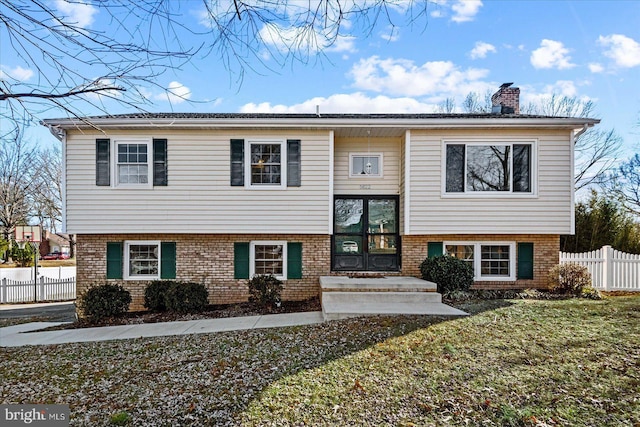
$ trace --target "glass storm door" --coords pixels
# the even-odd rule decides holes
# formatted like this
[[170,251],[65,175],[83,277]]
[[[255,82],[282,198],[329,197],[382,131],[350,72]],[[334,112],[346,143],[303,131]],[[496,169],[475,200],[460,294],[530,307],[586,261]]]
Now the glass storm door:
[[398,202],[398,196],[369,196],[365,197],[337,197],[334,202],[334,231],[332,249],[332,270],[337,271],[396,271],[400,268],[399,257]]

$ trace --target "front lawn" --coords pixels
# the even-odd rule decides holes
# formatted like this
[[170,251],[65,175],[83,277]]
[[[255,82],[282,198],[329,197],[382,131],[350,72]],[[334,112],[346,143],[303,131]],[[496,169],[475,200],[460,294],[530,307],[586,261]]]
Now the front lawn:
[[131,419],[131,425],[285,425],[496,426],[639,426],[640,417],[640,296],[607,298],[601,301],[579,300],[542,301],[526,300],[471,301],[460,307],[474,315],[452,320],[422,317],[385,317],[346,320],[311,326],[176,337],[12,349],[0,349],[0,403],[65,403],[71,405],[72,425],[109,425],[110,417]]

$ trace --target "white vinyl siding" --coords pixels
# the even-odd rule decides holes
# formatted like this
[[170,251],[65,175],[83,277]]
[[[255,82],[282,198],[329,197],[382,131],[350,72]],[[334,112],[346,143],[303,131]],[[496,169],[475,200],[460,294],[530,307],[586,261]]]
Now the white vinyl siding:
[[[102,133],[85,134],[69,131],[65,148],[66,160],[66,183],[67,231],[73,233],[192,233],[196,234],[217,233],[280,233],[325,234],[330,226],[329,212],[332,206],[329,202],[329,132],[291,131],[234,131],[162,130],[151,136],[167,139],[169,186],[130,189],[122,188],[99,187],[95,185],[95,139],[105,137]],[[254,191],[241,187],[230,187],[230,140],[236,138],[248,140],[301,139],[301,186],[283,189]],[[112,139],[151,137],[147,131],[124,131],[109,131],[107,137]]]
[[[562,130],[533,129],[527,130],[492,130],[477,131],[442,131],[438,132],[412,131],[409,157],[410,165],[410,181],[409,185],[411,209],[409,221],[411,225],[410,234],[499,234],[520,233],[524,230],[533,234],[569,234],[571,229],[573,173],[571,169],[571,145],[569,132]],[[443,152],[444,141],[452,140],[484,142],[488,141],[505,142],[535,140],[534,155],[537,170],[533,170],[535,194],[483,194],[479,197],[453,197],[444,193]]]
[[[400,138],[375,138],[336,138],[335,143],[334,190],[336,195],[345,194],[359,194],[363,195],[374,194],[394,195],[399,194],[399,180],[401,147]],[[380,154],[382,177],[369,176],[350,176],[350,160],[353,155],[366,156],[368,152],[371,156]]]

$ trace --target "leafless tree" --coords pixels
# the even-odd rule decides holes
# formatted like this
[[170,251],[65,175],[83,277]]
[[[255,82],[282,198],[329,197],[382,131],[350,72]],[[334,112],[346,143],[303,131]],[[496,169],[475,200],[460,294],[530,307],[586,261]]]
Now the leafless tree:
[[16,225],[27,224],[32,212],[31,207],[34,194],[38,192],[40,183],[38,170],[36,166],[38,161],[38,151],[36,147],[28,144],[23,140],[21,133],[17,127],[12,133],[0,139],[0,225],[2,229],[2,235],[5,240],[10,240]]
[[37,191],[33,196],[33,202],[32,211],[33,215],[44,228],[54,233],[57,233],[62,220],[62,161],[61,150],[57,144],[53,148],[42,150],[37,153],[37,165],[38,173],[37,178],[39,182],[37,186]]
[[[610,177],[609,173],[615,166],[622,144],[623,140],[613,129],[603,130],[596,127],[587,130],[578,137],[575,144],[575,158],[574,185],[577,190],[593,185],[601,184]],[[590,100],[584,100],[574,97],[553,95],[537,104],[529,104],[524,107],[524,113],[558,117],[570,117],[593,118],[595,114],[595,104]]]
[[[291,2],[286,0],[248,1],[237,0],[226,2],[211,0],[184,2],[172,0],[60,0],[56,2],[40,0],[0,0],[0,37],[3,41],[3,58],[16,57],[21,71],[33,73],[32,79],[20,78],[20,72],[0,72],[0,103],[2,115],[15,121],[23,118],[34,119],[41,113],[54,108],[76,117],[84,116],[88,110],[109,114],[112,101],[142,112],[153,102],[147,94],[149,88],[159,88],[159,76],[169,70],[179,70],[184,66],[212,56],[229,69],[231,78],[241,82],[246,70],[260,64],[270,67],[262,58],[269,57],[269,64],[281,65],[291,61],[308,61],[336,44],[348,39],[345,28],[357,28],[362,33],[372,32],[378,25],[396,26],[416,23],[420,17],[426,23],[428,0],[401,2],[382,0],[359,2],[340,0],[315,0],[308,2]],[[108,31],[96,30],[91,24],[92,15],[109,24]],[[200,25],[197,29],[187,24],[187,18],[198,12]],[[74,14],[78,7],[84,15]],[[393,15],[392,10],[404,12]]]
[[635,154],[619,166],[617,170],[610,174],[610,180],[605,183],[603,187],[607,194],[616,197],[628,211],[640,217],[640,154]]
[[455,112],[456,106],[455,99],[450,97],[446,98],[446,99],[439,103],[435,109],[435,112],[441,114],[450,114]]
[[492,95],[491,91],[487,91],[482,100],[477,92],[470,92],[465,98],[462,105],[463,112],[471,114],[476,113],[490,113],[492,108],[491,95]]

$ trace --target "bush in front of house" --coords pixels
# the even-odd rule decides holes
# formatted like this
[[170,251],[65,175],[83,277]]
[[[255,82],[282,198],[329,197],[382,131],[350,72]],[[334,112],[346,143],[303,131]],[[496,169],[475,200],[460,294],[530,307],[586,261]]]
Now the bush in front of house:
[[10,251],[10,255],[12,259],[18,267],[28,267],[33,265],[35,250],[32,245],[28,243],[24,245],[24,248],[20,248],[18,244],[14,242],[13,246]]
[[557,294],[561,294],[577,296],[590,299],[601,299],[601,295],[597,289],[593,288],[592,283],[591,275],[586,267],[575,263],[564,263],[555,265],[549,272],[550,291]]
[[424,259],[420,266],[420,269],[423,279],[437,284],[439,293],[448,294],[457,291],[468,291],[474,282],[474,278],[472,266],[468,263],[460,259],[447,255],[442,255]]
[[271,310],[280,306],[282,301],[281,298],[281,293],[283,289],[283,282],[272,275],[256,275],[248,281],[249,293],[249,301],[255,303],[264,308]]
[[205,284],[190,282],[171,282],[165,293],[164,304],[167,310],[182,313],[190,313],[203,311],[208,302],[208,291],[204,285]]
[[154,281],[145,287],[144,302],[144,307],[153,312],[159,312],[166,311],[167,307],[165,301],[167,292],[170,286],[176,282],[172,281],[165,281],[157,280],[159,281]]
[[128,311],[132,299],[130,293],[121,286],[114,284],[101,284],[103,285],[93,286],[80,296],[78,305],[83,317],[86,317],[90,322],[95,323],[107,318],[121,316]]

